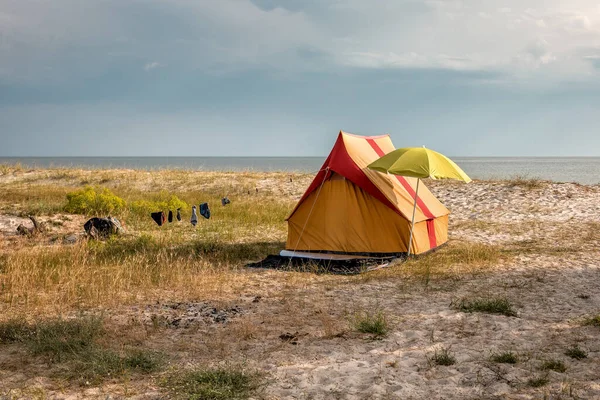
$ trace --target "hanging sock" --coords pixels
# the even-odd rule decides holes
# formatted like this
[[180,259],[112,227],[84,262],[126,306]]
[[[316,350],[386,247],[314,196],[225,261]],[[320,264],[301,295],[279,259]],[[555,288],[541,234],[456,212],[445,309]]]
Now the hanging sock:
[[201,204],[200,205],[200,213],[204,218],[209,219],[210,217],[210,210],[208,206],[208,203],[203,203]]
[[173,212],[170,210],[169,209],[168,216],[168,222],[171,223],[173,222]]
[[224,206],[228,204],[230,204],[230,200],[226,197],[225,197],[221,199],[222,206]]
[[181,221],[182,219],[180,211],[182,209],[178,208],[177,211],[176,217],[177,221]]
[[196,208],[195,204],[192,208],[191,224],[195,227],[198,222],[198,217],[196,213]]
[[165,217],[164,212],[160,211],[161,212],[157,212],[151,213],[151,215],[152,219],[159,225],[157,226],[161,226],[163,225],[165,221]]

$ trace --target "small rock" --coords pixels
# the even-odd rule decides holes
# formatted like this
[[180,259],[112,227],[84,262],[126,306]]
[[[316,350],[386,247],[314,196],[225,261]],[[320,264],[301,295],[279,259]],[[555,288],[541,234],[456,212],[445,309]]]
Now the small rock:
[[63,238],[63,244],[76,244],[79,239],[79,238],[77,235],[73,234],[71,235],[69,235]]

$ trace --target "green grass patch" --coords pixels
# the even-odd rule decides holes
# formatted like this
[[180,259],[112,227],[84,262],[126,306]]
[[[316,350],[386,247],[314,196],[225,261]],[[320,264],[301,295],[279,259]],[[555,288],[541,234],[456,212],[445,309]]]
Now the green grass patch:
[[583,325],[587,326],[591,326],[600,327],[600,315],[596,315],[596,316],[589,317],[584,319],[583,324]]
[[527,383],[528,386],[536,388],[544,386],[549,383],[549,379],[547,375],[542,375],[544,376],[533,377],[528,380]]
[[362,311],[354,314],[351,320],[352,324],[356,330],[362,333],[367,333],[372,334],[376,337],[382,337],[386,336],[389,330],[389,325],[386,317],[384,313],[380,311]]
[[0,323],[0,344],[5,344],[17,342],[23,342],[32,336],[33,330],[29,325],[22,321],[16,320],[10,320],[5,322]]
[[161,353],[144,349],[137,349],[128,351],[123,355],[109,349],[98,347],[94,347],[76,357],[64,366],[61,374],[71,380],[75,379],[83,383],[97,384],[107,378],[116,378],[133,372],[146,374],[158,371],[164,366],[164,355]]
[[436,349],[433,355],[429,358],[429,362],[437,365],[444,366],[448,366],[452,365],[456,363],[456,358],[451,354],[450,349],[446,347],[439,348],[441,349]]
[[38,323],[35,327],[31,336],[26,342],[28,348],[35,355],[43,355],[48,357],[54,361],[61,361],[89,351],[95,344],[96,339],[105,332],[104,331],[101,319],[96,317],[87,317],[78,319],[66,320],[61,319],[45,321]]
[[150,373],[159,370],[163,363],[163,354],[159,352],[155,352],[143,349],[135,349],[128,352],[126,356],[123,359],[124,366],[129,370],[145,373]]
[[70,380],[76,379],[89,384],[96,384],[108,377],[116,377],[133,372],[140,373],[150,373],[161,369],[164,363],[164,354],[144,349],[131,349],[120,353],[99,345],[98,340],[104,333],[101,319],[97,317],[87,317],[70,320],[58,319],[38,322],[32,326],[19,321],[10,321],[0,324],[0,343],[9,343],[16,342],[24,344],[32,355],[47,357],[51,364],[56,364],[56,368],[50,372],[65,377]]
[[566,355],[574,359],[580,360],[586,358],[587,358],[587,352],[586,352],[577,345],[575,345],[565,351],[565,355]]
[[567,369],[565,365],[562,361],[558,360],[545,360],[540,367],[541,370],[546,370],[544,371],[550,370],[561,373],[564,373]]
[[237,367],[222,367],[218,368],[206,369],[198,368],[193,370],[172,374],[163,382],[163,386],[167,388],[173,393],[176,398],[194,400],[237,400],[248,399],[260,386],[260,376],[255,373],[249,372]]
[[468,313],[478,312],[503,315],[508,316],[515,316],[517,315],[513,308],[513,307],[509,300],[505,298],[480,298],[478,299],[462,299],[455,304],[455,308],[460,311]]
[[494,362],[499,363],[515,364],[519,361],[517,355],[512,352],[508,351],[506,352],[495,354],[493,354],[490,359]]

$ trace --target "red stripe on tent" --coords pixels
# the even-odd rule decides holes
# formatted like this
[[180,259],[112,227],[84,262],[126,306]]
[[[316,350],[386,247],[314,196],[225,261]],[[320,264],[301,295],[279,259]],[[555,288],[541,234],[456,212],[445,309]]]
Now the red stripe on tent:
[[430,219],[426,221],[427,225],[428,237],[429,237],[430,249],[432,249],[436,247],[437,246],[437,242],[435,233],[435,229],[434,220]]
[[[427,218],[427,227],[430,245],[430,249],[436,247],[437,243],[433,221],[435,217],[428,208],[421,198],[418,197],[412,187],[404,177],[396,175],[394,175],[399,182],[409,194],[414,201],[416,197],[417,204],[423,213]],[[366,139],[369,144],[378,155],[380,157],[384,156],[385,154],[378,144],[372,138]]]

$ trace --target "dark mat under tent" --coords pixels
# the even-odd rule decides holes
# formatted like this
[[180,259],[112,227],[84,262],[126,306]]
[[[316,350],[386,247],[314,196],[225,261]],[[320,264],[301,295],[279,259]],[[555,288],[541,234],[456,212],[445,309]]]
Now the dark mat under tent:
[[349,275],[358,274],[382,268],[389,266],[392,261],[397,260],[395,257],[375,258],[368,258],[345,260],[322,260],[309,258],[281,256],[277,255],[269,255],[263,260],[258,262],[247,264],[246,267],[253,268],[258,268],[273,269],[287,271],[303,272],[322,273]]

